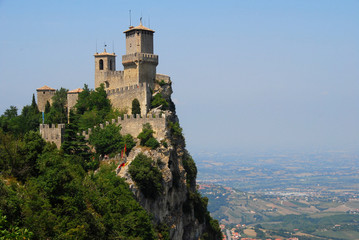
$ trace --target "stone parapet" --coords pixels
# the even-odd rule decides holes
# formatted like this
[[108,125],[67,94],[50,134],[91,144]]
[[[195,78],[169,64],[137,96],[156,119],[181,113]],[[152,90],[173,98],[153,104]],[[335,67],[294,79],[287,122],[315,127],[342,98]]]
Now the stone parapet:
[[134,53],[125,55],[122,56],[122,61],[123,65],[130,64],[131,64],[134,62],[140,62],[142,61],[149,62],[153,63],[157,65],[158,63],[158,55],[147,53],[142,53],[136,52],[138,53]]
[[[138,113],[135,117],[135,115],[129,115],[125,114],[123,118],[119,117],[117,119],[113,119],[109,122],[105,122],[104,124],[100,124],[99,127],[102,128],[110,124],[115,124],[116,126],[121,125],[121,129],[120,133],[123,135],[130,134],[136,138],[141,131],[142,133],[142,128],[143,124],[149,123],[154,131],[154,136],[160,141],[166,137],[167,127],[167,116],[164,114],[157,114],[155,115],[149,114],[145,117],[141,117]],[[93,131],[93,128],[89,128],[88,131],[83,131],[82,134],[87,141],[90,135]]]
[[146,87],[146,86],[149,87],[149,84],[143,83],[133,85],[124,87],[112,89],[107,89],[106,92],[108,96],[116,94],[123,94],[124,92],[133,91],[137,91]]
[[51,124],[40,124],[40,134],[44,140],[50,142],[54,142],[58,148],[60,148],[63,141],[65,130],[65,124],[57,124],[59,125]]

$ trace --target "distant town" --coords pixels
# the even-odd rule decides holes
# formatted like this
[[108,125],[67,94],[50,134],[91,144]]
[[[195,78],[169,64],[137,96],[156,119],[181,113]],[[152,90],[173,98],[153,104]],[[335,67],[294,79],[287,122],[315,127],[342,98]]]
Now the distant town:
[[256,156],[234,155],[227,156],[215,155],[199,155],[195,157],[199,169],[198,188],[203,195],[209,198],[209,209],[212,215],[220,221],[223,239],[345,239],[359,239],[359,167],[356,163],[359,159],[358,155],[344,153],[330,153]]

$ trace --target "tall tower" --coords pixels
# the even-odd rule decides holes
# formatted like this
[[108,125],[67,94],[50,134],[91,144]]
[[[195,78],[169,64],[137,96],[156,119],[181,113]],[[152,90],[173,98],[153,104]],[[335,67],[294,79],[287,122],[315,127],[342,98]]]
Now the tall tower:
[[44,86],[40,88],[36,89],[37,93],[37,102],[38,108],[40,112],[44,112],[45,110],[46,103],[49,102],[51,105],[52,103],[52,97],[55,95],[56,91],[56,90],[52,88],[45,85],[46,86]]
[[148,28],[143,26],[141,21],[139,26],[135,27],[131,27],[127,30],[123,32],[126,34],[126,55],[122,55],[122,63],[124,67],[124,82],[129,85],[132,85],[142,83],[148,83],[152,88],[155,82],[156,74],[156,67],[158,64],[158,55],[153,54],[153,37],[154,31]]
[[100,53],[97,53],[94,55],[95,59],[95,88],[99,87],[102,83],[105,85],[105,88],[110,88],[109,83],[107,80],[109,75],[116,71],[116,57],[115,53],[107,53],[105,47],[104,52]]

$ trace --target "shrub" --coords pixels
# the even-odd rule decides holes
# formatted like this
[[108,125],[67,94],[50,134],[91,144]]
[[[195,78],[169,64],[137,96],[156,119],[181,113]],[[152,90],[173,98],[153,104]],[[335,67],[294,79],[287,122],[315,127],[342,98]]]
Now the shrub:
[[90,134],[89,142],[91,145],[95,147],[97,153],[104,154],[108,154],[117,152],[120,148],[120,144],[122,140],[122,137],[120,133],[120,127],[117,126],[113,124],[112,124],[105,126],[103,129],[99,128],[95,128],[91,135]]
[[159,147],[159,142],[153,137],[150,138],[146,141],[145,146],[149,147],[153,149],[157,149],[155,148]]
[[138,154],[129,167],[129,172],[132,178],[138,187],[145,196],[151,198],[155,198],[161,193],[163,188],[162,183],[162,175],[158,167],[154,165],[154,161],[150,158],[141,153]]
[[193,159],[190,155],[187,154],[184,158],[183,161],[183,166],[187,174],[186,179],[187,183],[191,185],[189,186],[195,186],[195,181],[197,174],[197,168]]
[[166,83],[164,80],[160,80],[162,81],[157,81],[157,82],[161,87],[167,84]]
[[167,144],[166,140],[161,140],[161,143],[163,147],[167,148],[168,146],[168,142]]
[[182,135],[182,129],[179,124],[179,122],[174,122],[176,123],[170,122],[169,123],[169,127],[171,132],[174,136],[181,137]]
[[163,110],[167,109],[169,105],[167,101],[163,98],[162,94],[158,93],[153,97],[153,98],[151,102],[151,107],[154,108],[155,108],[162,105],[161,109]]
[[157,148],[159,145],[158,141],[153,137],[154,130],[153,132],[151,125],[148,123],[147,123],[143,125],[143,129],[141,133],[136,137],[139,139],[140,139],[140,145],[149,147],[153,149]]
[[128,134],[124,136],[123,135],[122,142],[120,144],[120,149],[124,149],[126,143],[126,154],[128,154],[136,144],[136,142],[135,142],[133,137],[131,136],[133,135]]
[[141,114],[141,110],[139,101],[136,97],[132,102],[132,115],[139,114]]

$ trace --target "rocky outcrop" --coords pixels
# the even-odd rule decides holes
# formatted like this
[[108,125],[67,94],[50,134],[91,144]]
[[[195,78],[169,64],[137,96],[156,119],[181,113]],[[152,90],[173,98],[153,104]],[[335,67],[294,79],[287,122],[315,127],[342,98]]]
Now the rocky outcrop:
[[[185,141],[182,135],[173,131],[173,124],[178,121],[170,95],[172,92],[170,81],[168,83],[162,86],[157,83],[153,94],[161,93],[168,103],[170,103],[166,114],[169,123],[166,128],[166,133],[165,144],[154,150],[138,145],[134,147],[127,158],[128,164],[120,169],[118,175],[125,178],[136,198],[145,209],[153,215],[153,220],[155,224],[166,224],[169,229],[170,239],[180,240],[183,239],[189,240],[194,239],[199,239],[208,228],[208,221],[204,220],[206,216],[195,214],[196,209],[191,196],[196,194],[196,186],[195,179],[191,181],[188,180],[188,173],[184,164],[185,159],[191,157],[185,148]],[[153,159],[153,165],[159,168],[162,174],[162,182],[163,190],[161,194],[154,199],[146,197],[139,189],[131,178],[128,169],[132,162],[140,152]],[[164,110],[154,109],[152,111],[158,112]]]

